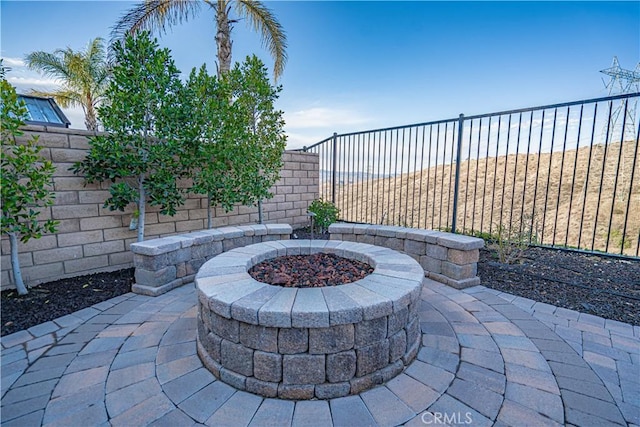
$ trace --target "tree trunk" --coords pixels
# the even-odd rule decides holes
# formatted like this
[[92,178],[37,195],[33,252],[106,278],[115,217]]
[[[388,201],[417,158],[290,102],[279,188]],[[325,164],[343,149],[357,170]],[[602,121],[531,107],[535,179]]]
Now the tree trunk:
[[212,228],[212,215],[211,200],[211,196],[209,193],[207,196],[207,228],[210,229]]
[[97,131],[98,127],[95,110],[92,105],[88,105],[86,109],[85,118],[85,125],[88,131]]
[[218,64],[218,76],[219,76],[230,71],[232,57],[231,24],[229,21],[229,8],[227,0],[218,0],[216,8],[216,13],[217,33],[215,37],[217,46]]
[[140,242],[144,241],[145,218],[146,196],[144,185],[144,177],[142,174],[139,178],[139,189],[138,212],[138,224],[137,241]]
[[259,224],[263,224],[263,213],[262,204],[262,200],[259,200],[258,203],[258,222]]
[[18,252],[18,240],[15,232],[6,233],[9,235],[10,243],[11,262],[15,285],[19,295],[26,295],[28,292],[24,284],[19,263]]

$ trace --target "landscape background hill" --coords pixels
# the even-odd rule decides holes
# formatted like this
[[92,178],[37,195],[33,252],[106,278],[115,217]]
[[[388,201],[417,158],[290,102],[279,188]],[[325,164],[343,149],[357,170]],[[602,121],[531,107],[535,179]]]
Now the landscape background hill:
[[[463,161],[460,166],[460,184],[457,228],[467,233],[482,233],[495,236],[500,232],[512,236],[527,234],[535,243],[565,245],[574,247],[604,251],[608,247],[609,252],[621,252],[636,256],[640,235],[640,166],[637,140],[605,144],[600,144],[559,152],[536,154],[514,154]],[[341,219],[355,222],[396,225],[434,229],[450,229],[453,201],[455,164],[444,164],[408,173],[380,177],[361,172],[338,174],[341,182],[337,185],[336,204],[341,210]],[[323,194],[330,194],[330,188],[325,188]]]

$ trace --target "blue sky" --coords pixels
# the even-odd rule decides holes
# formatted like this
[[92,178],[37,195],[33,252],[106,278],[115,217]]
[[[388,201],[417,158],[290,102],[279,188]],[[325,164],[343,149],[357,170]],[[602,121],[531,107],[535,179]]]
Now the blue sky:
[[[633,69],[640,60],[640,2],[414,2],[266,1],[287,32],[289,59],[280,83],[284,87],[277,107],[284,111],[290,149],[312,144],[334,133],[338,133],[451,118],[461,113],[468,115],[603,96],[608,94],[599,71],[610,66],[615,54],[623,68]],[[53,84],[49,80],[25,68],[20,61],[28,52],[69,47],[81,50],[90,39],[100,36],[108,39],[111,25],[134,3],[122,1],[2,1],[1,6],[0,54],[12,68],[8,78],[21,92]],[[186,77],[191,69],[206,62],[210,72],[215,72],[214,13],[204,6],[197,17],[159,36],[160,45],[171,49],[176,64]],[[232,33],[234,60],[241,60],[248,54],[257,53],[271,69],[273,63],[257,37],[240,21]],[[81,111],[66,111],[74,128],[84,128]]]

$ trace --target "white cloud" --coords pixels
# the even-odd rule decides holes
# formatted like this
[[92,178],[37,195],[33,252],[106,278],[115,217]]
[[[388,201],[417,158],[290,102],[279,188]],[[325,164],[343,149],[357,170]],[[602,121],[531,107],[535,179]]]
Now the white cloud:
[[291,112],[284,114],[285,124],[285,131],[288,137],[287,144],[287,148],[294,149],[312,145],[330,136],[335,132],[343,133],[359,129],[365,128],[367,123],[371,123],[372,120],[359,112],[348,108],[337,108],[319,107],[315,106],[310,108]]
[[285,113],[285,119],[286,127],[290,129],[326,128],[335,129],[346,126],[361,125],[366,123],[370,120],[357,112],[346,109],[337,109],[321,107],[315,107],[306,110],[302,110],[289,113]]
[[38,71],[28,69],[25,63],[22,59],[9,57],[3,57],[3,64],[12,69],[7,74],[7,80],[21,93],[27,92],[31,89],[35,89],[44,90],[53,89],[60,86],[61,82],[57,79],[44,76],[37,72]]
[[59,85],[58,80],[46,78],[29,77],[8,76],[8,81],[12,84],[17,87],[26,88],[33,86],[47,87]]
[[10,67],[23,67],[26,65],[24,61],[22,59],[18,58],[3,57],[3,65]]
[[310,133],[299,132],[301,133],[286,131],[287,137],[287,149],[295,149],[300,148],[314,144],[326,138],[328,135],[323,133],[309,132]]

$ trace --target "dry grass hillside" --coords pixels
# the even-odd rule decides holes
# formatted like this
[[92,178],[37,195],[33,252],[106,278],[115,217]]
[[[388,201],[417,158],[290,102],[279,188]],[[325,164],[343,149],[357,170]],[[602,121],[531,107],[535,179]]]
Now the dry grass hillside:
[[[525,234],[542,243],[600,250],[637,256],[640,237],[640,160],[636,141],[628,141],[621,144],[598,145],[562,152],[511,155],[464,161],[461,165],[457,228],[470,232]],[[451,225],[455,165],[442,165],[399,176],[361,180],[337,187],[336,203],[341,210],[341,218],[350,221],[399,225],[435,229],[448,229]]]

